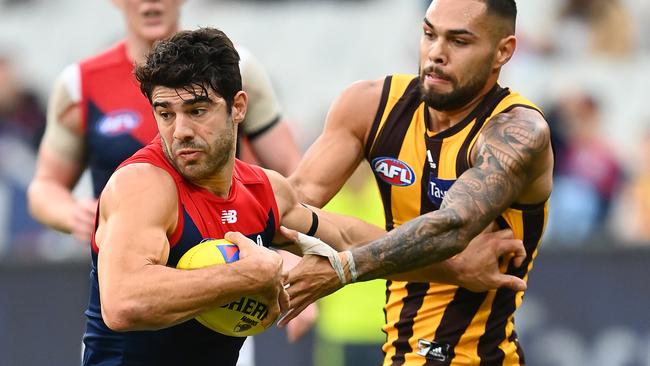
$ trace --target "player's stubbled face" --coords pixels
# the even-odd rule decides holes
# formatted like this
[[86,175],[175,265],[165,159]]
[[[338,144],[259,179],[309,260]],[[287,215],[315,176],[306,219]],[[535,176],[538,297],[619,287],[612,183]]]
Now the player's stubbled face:
[[177,30],[180,16],[180,8],[183,2],[180,0],[113,0],[116,5],[121,9],[125,16],[128,27],[140,37],[151,42],[167,37]]
[[192,181],[207,179],[216,175],[234,155],[235,128],[225,100],[211,91],[206,94],[201,88],[195,88],[193,92],[183,89],[175,89],[159,86],[152,91],[152,104],[163,145],[163,149],[168,159],[184,177]]
[[435,109],[443,111],[452,111],[463,107],[477,97],[486,84],[492,72],[492,61],[494,57],[494,47],[489,31],[488,18],[485,14],[486,6],[481,0],[436,0],[430,5],[423,22],[423,31],[420,43],[420,88],[425,102]]

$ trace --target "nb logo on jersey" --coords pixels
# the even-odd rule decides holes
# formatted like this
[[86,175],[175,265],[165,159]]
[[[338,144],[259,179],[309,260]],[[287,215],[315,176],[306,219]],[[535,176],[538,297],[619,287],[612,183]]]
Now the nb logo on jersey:
[[448,360],[450,356],[450,351],[449,353],[450,346],[447,344],[442,344],[435,342],[422,339],[418,339],[418,345],[419,349],[417,354],[431,360],[440,361],[444,362]]
[[237,211],[235,210],[222,210],[221,216],[221,220],[223,224],[228,223],[228,224],[232,224],[237,222]]
[[415,181],[415,174],[412,168],[406,163],[397,159],[386,157],[380,157],[372,160],[372,167],[379,177],[385,182],[391,185],[398,186],[411,186]]

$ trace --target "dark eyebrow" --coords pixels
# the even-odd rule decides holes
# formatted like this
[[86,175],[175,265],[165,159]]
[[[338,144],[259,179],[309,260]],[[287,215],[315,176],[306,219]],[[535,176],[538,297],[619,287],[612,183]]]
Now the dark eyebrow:
[[[466,29],[452,29],[445,32],[449,35],[466,35],[471,36],[476,38],[477,36],[473,33]],[[425,17],[423,20],[426,25],[430,28],[435,29],[435,28]]]
[[165,108],[169,107],[169,102],[164,101],[160,102],[158,101],[156,101],[152,103],[152,107],[154,108],[159,107]]
[[211,99],[206,95],[200,95],[192,98],[183,100],[183,105],[185,106],[199,103],[203,103],[214,104],[214,101]]
[[[186,106],[195,104],[200,103],[205,103],[212,104],[215,102],[207,96],[203,95],[202,95],[191,98],[183,100],[183,105]],[[170,105],[170,103],[166,101],[156,101],[152,103],[152,107],[154,108],[159,107],[164,108],[168,108]]]

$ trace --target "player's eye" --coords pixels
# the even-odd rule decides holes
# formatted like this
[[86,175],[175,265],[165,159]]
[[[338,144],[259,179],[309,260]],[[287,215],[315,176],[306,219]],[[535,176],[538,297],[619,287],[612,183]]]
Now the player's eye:
[[206,109],[202,108],[195,108],[197,109],[192,109],[190,112],[191,115],[196,116],[200,116],[206,113]]
[[453,44],[454,44],[458,46],[464,46],[469,44],[470,43],[463,39],[454,39],[452,40]]

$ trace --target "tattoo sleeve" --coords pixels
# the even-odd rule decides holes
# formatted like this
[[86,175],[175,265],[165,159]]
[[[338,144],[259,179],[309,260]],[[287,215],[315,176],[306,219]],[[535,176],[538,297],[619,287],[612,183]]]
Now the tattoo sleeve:
[[477,235],[492,221],[515,201],[531,178],[532,171],[550,145],[550,136],[547,125],[542,116],[528,111],[522,113],[515,110],[495,116],[485,128],[477,142],[475,165],[462,174],[446,194],[440,209],[412,219],[383,237],[353,251],[355,261],[360,280],[368,280],[411,270],[444,260],[462,251],[473,237]]

